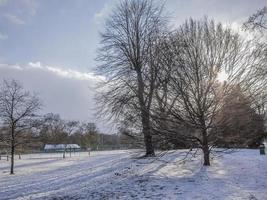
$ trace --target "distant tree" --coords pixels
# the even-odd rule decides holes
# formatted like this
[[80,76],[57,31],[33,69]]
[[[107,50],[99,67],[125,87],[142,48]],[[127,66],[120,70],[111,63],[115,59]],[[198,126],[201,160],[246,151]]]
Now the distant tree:
[[158,44],[160,42],[162,34],[165,30],[165,21],[162,15],[163,5],[157,5],[153,0],[123,0],[116,8],[106,22],[106,26],[104,31],[101,35],[101,42],[102,48],[100,48],[97,60],[99,61],[100,65],[98,72],[105,77],[98,90],[97,98],[101,112],[109,115],[113,119],[120,120],[135,119],[131,122],[137,122],[140,126],[141,131],[143,135],[146,149],[146,156],[154,156],[154,151],[151,127],[151,108],[155,90],[157,86],[158,76],[160,68],[158,64],[158,55],[159,51]]
[[[79,144],[82,148],[96,148],[99,143],[99,139],[100,135],[95,123],[87,122],[89,123],[72,120],[63,120],[58,114],[48,113],[42,117],[42,119],[38,121],[39,126],[38,137],[39,140],[42,144],[42,148],[46,144],[64,144],[66,145],[71,143],[75,144]],[[65,158],[65,152],[63,156]]]
[[39,139],[42,143],[44,147],[45,144],[59,144],[64,143],[67,139],[67,134],[65,131],[65,123],[63,119],[61,119],[60,115],[51,113],[47,113],[49,114],[44,115],[40,121],[39,119]]
[[[64,151],[63,158],[65,158],[66,151],[67,145],[70,141],[70,139],[72,135],[73,133],[74,135],[75,130],[76,132],[79,126],[79,121],[66,121],[64,124],[64,132],[65,132],[67,137],[65,141],[64,142],[65,146]],[[71,148],[70,150],[70,157],[71,155]]]
[[36,116],[36,112],[41,108],[41,103],[39,99],[36,95],[32,94],[29,92],[24,90],[21,84],[14,80],[4,80],[1,85],[0,94],[0,117],[2,125],[8,129],[8,134],[4,136],[3,141],[9,146],[11,154],[11,161],[10,174],[14,174],[14,158],[16,147],[25,143],[29,139],[26,130],[33,128],[33,120]]
[[72,139],[75,141],[77,141],[78,144],[83,147],[88,148],[96,148],[98,144],[99,139],[99,132],[95,124],[96,123],[87,122],[89,123],[81,123],[79,127],[78,126],[78,130],[74,133],[73,137],[76,137]]
[[[71,143],[71,135],[72,137],[75,132],[76,131],[77,131],[79,127],[79,123],[80,123],[79,121],[69,120],[71,121],[67,121],[65,122],[65,126],[64,130],[67,135],[67,140],[63,143],[65,143],[65,147],[63,157],[64,159],[65,157],[67,145],[69,143]],[[71,156],[71,151],[73,150],[69,149],[70,151],[70,158]]]
[[224,98],[224,102],[222,107],[215,121],[218,125],[217,127],[219,132],[217,136],[217,146],[224,147],[258,147],[266,135],[264,128],[264,115],[256,112],[251,105],[250,99],[243,95],[239,86],[236,86],[236,88],[233,88],[232,92]]

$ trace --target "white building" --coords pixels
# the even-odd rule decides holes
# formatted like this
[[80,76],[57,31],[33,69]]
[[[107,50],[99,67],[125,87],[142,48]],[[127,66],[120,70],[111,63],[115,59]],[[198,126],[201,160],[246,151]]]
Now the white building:
[[57,151],[72,151],[79,150],[82,148],[77,144],[45,144],[44,149],[44,151],[54,152]]

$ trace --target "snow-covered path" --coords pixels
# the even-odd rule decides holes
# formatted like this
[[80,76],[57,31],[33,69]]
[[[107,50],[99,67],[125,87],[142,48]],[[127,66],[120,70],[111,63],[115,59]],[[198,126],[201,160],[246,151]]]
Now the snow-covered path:
[[172,152],[158,159],[134,159],[132,152],[126,151],[92,152],[90,157],[85,153],[80,155],[65,159],[59,157],[45,155],[26,155],[20,160],[16,160],[15,175],[8,175],[9,166],[7,161],[0,160],[0,200],[9,199],[13,200],[18,199],[36,199],[55,200],[64,199],[69,200],[84,199],[204,199],[230,199],[267,200],[267,156],[260,156],[258,150],[240,150],[236,152],[213,158],[211,167],[202,167],[200,157],[195,158],[191,161],[183,163],[177,163],[183,156],[181,151]]

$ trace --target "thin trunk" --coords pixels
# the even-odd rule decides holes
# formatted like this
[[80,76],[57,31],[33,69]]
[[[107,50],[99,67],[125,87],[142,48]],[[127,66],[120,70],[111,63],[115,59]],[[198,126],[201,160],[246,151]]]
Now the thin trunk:
[[66,151],[66,147],[64,147],[63,158],[65,158]]
[[14,126],[12,126],[11,131],[11,138],[12,136],[11,141],[11,161],[10,174],[14,174],[14,161],[15,147],[15,143],[14,130]]
[[14,174],[14,156],[15,148],[13,144],[13,143],[12,141],[11,148],[11,163],[10,174]]
[[206,166],[210,166],[210,153],[208,143],[208,139],[207,132],[205,129],[202,134],[203,140],[202,148],[203,152],[204,160],[204,164],[202,165]]
[[145,112],[142,116],[142,121],[143,129],[144,139],[146,150],[146,156],[155,156],[154,148],[152,140],[152,138],[151,134],[150,129],[149,114],[145,114]]

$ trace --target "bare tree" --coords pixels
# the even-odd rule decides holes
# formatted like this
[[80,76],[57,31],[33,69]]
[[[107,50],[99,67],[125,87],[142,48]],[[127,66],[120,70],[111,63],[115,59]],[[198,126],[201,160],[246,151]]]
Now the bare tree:
[[[94,148],[98,145],[98,141],[99,133],[95,124],[88,122],[89,123],[70,120],[62,120],[59,114],[48,113],[43,116],[39,121],[38,139],[43,147],[45,143],[46,144],[65,144],[65,148],[67,147],[66,144],[71,143],[79,144],[81,147]],[[64,151],[63,156],[64,158],[65,153]]]
[[[78,129],[79,123],[79,121],[66,121],[64,124],[64,130],[67,135],[67,138],[64,143],[65,143],[63,157],[64,159],[65,157],[66,152],[67,148],[66,150],[67,146],[67,142],[68,143],[71,136],[74,132],[74,131]],[[71,156],[71,146],[69,150],[70,152],[70,158]]]
[[96,123],[92,123],[88,122],[90,123],[82,123],[79,128],[79,131],[82,135],[82,141],[85,147],[89,148],[93,148],[97,149],[98,145],[99,137],[99,132],[95,124]]
[[41,108],[41,104],[39,98],[35,95],[29,92],[24,90],[21,84],[14,80],[9,80],[11,81],[4,80],[1,86],[0,95],[0,118],[3,126],[8,129],[8,134],[4,138],[4,142],[10,147],[11,157],[11,161],[10,174],[14,174],[14,158],[16,147],[26,142],[27,138],[27,135],[25,135],[25,131],[29,129],[33,126],[32,121],[33,118],[36,117],[36,112]]
[[42,145],[47,144],[59,144],[66,140],[67,140],[67,135],[64,130],[65,126],[64,120],[62,119],[61,118],[59,114],[47,113],[49,114],[46,114],[40,119],[38,123],[40,124],[38,128],[39,128],[39,138],[42,143]]
[[[233,88],[239,85],[243,93],[247,94],[251,93],[251,97],[259,94],[264,87],[255,76],[255,72],[265,65],[252,42],[244,39],[237,33],[235,33],[228,28],[224,28],[220,23],[216,24],[212,21],[206,19],[198,21],[191,20],[187,21],[176,31],[169,37],[164,50],[165,52],[163,60],[166,64],[166,70],[170,75],[166,84],[169,88],[167,93],[166,100],[162,101],[166,110],[164,118],[169,120],[172,124],[178,122],[196,130],[187,134],[179,132],[178,138],[185,140],[190,140],[199,145],[203,152],[204,158],[204,165],[210,165],[210,152],[217,139],[214,135],[217,132],[213,131],[219,123],[217,116],[224,104],[224,100],[231,92]],[[225,72],[227,80],[223,82],[218,81],[218,75]],[[171,130],[170,126],[165,128],[177,135],[177,130]]]
[[[267,63],[267,57],[266,59],[267,51],[267,45],[266,41],[267,37],[267,7],[265,6],[257,11],[257,12],[251,15],[248,19],[243,25],[244,29],[251,32],[255,38],[255,44],[257,44],[257,48],[258,50],[257,54],[261,55],[261,56],[264,60],[263,62]],[[267,90],[265,89],[266,90],[262,91],[260,95],[256,96],[253,100],[253,106],[255,110],[259,115],[263,116],[265,121],[267,107]],[[262,84],[266,85],[267,77],[267,66],[262,66],[264,67],[259,68],[255,75],[259,80],[262,80]]]
[[131,0],[129,1],[123,0],[116,8],[107,21],[105,31],[101,34],[102,42],[101,40],[102,47],[99,51],[97,60],[101,63],[98,72],[105,77],[98,90],[99,92],[97,99],[102,113],[106,114],[110,113],[110,119],[115,119],[120,121],[123,119],[133,119],[132,122],[140,124],[141,131],[144,137],[144,141],[146,149],[146,156],[154,156],[154,149],[152,141],[151,124],[151,106],[153,101],[154,93],[157,84],[159,67],[158,62],[158,51],[157,44],[160,40],[164,29],[165,20],[162,16],[162,5],[156,5],[154,1],[150,0]]
[[244,24],[244,27],[245,29],[254,30],[252,31],[257,30],[262,32],[267,30],[267,7],[263,7],[263,8],[258,10],[255,14],[251,15],[248,19]]

